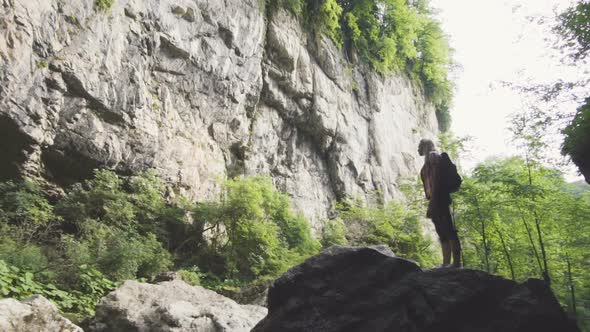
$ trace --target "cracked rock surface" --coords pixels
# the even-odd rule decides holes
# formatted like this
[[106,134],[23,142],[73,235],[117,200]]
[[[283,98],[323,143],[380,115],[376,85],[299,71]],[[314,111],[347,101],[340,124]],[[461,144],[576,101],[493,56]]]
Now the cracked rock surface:
[[266,308],[253,305],[240,305],[232,300],[198,286],[191,286],[180,280],[175,280],[156,284],[141,283],[134,281],[126,281],[121,287],[104,297],[99,303],[96,310],[96,314],[89,326],[88,330],[93,332],[104,331],[172,332],[187,332],[191,331],[208,332],[248,332],[266,313]]
[[291,196],[294,207],[308,217],[316,229],[320,229],[334,199],[349,196],[388,201],[401,195],[398,186],[402,178],[416,175],[420,161],[415,148],[419,138],[436,136],[437,129],[434,109],[420,90],[404,74],[383,78],[360,65],[349,64],[344,54],[327,39],[311,37],[294,17],[281,10],[266,18],[258,0],[117,0],[108,11],[97,11],[92,0],[0,0],[0,148],[4,153],[0,165],[0,179],[27,176],[41,177],[59,185],[65,185],[91,177],[93,168],[106,167],[123,174],[154,168],[174,191],[200,201],[218,197],[221,179],[241,174],[270,175],[278,188]]

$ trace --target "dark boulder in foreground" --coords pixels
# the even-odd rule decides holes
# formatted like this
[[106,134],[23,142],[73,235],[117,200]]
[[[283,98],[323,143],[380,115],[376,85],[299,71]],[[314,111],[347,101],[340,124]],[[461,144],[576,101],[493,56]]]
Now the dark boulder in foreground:
[[547,285],[541,280],[531,279],[521,284],[479,271],[464,269],[436,269],[423,271],[413,262],[398,258],[385,246],[354,248],[336,246],[330,248],[288,271],[271,286],[268,297],[268,315],[251,332],[280,332],[385,331],[461,331],[468,332],[489,331],[556,332],[579,331],[575,324],[569,320]]

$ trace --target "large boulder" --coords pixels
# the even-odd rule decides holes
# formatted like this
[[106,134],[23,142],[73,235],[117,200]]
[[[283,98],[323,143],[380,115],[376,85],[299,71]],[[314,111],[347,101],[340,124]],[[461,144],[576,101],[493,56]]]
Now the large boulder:
[[540,280],[531,279],[521,284],[479,271],[464,269],[436,269],[423,271],[413,262],[397,257],[385,246],[356,248],[340,247],[335,246],[328,249],[293,268],[276,281],[269,290],[268,303],[269,315],[251,331],[255,332],[294,331],[318,332],[347,331],[453,331],[457,332],[498,331],[508,332],[578,331],[577,327],[567,317],[547,285]]
[[10,298],[0,300],[0,331],[5,332],[23,332],[40,331],[63,332],[84,332],[81,328],[75,325],[70,321],[60,315],[56,306],[42,296],[36,295],[25,300],[20,301]]
[[197,331],[202,332],[247,332],[267,313],[266,308],[252,305],[239,305],[234,301],[209,290],[196,286],[191,286],[180,280],[175,280],[156,284],[141,283],[134,281],[127,281],[119,288],[100,300],[96,310],[96,315],[90,323],[88,330],[93,331],[115,331],[164,332],[168,331],[181,332]]

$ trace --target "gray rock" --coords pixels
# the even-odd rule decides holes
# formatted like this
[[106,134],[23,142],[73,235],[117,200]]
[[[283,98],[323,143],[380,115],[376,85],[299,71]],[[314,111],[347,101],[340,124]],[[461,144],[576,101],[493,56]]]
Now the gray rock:
[[63,332],[84,332],[81,328],[75,325],[67,319],[61,316],[56,306],[42,296],[36,295],[20,302],[11,298],[0,300],[0,331],[7,332],[23,332],[40,331]]
[[93,0],[13,0],[0,7],[0,132],[0,148],[6,152],[0,162],[0,180],[25,175],[44,178],[61,185],[89,178],[94,168],[103,167],[125,173],[154,168],[175,192],[197,200],[218,198],[221,179],[238,174],[262,174],[271,176],[277,186],[291,196],[295,208],[311,219],[315,229],[320,230],[334,199],[351,196],[385,201],[402,197],[398,187],[401,178],[417,175],[419,163],[415,145],[422,136],[435,137],[437,130],[434,108],[404,74],[382,78],[361,65],[350,64],[343,53],[326,38],[310,41],[299,23],[289,12],[279,11],[267,20],[258,0],[117,0],[108,12],[95,12]]
[[191,286],[180,280],[175,280],[154,285],[132,281],[126,281],[121,287],[104,297],[97,306],[96,313],[89,326],[89,331],[97,331],[182,332],[196,331],[227,332],[249,331],[266,313],[266,308],[252,305],[241,305],[212,291],[196,286]]
[[579,331],[574,322],[570,321],[547,285],[541,280],[531,279],[521,284],[479,271],[463,269],[438,269],[422,271],[414,262],[395,257],[389,249],[383,246],[355,248],[334,246],[288,271],[271,286],[268,297],[268,315],[251,332],[287,332],[304,331],[308,332],[407,331],[510,332]]

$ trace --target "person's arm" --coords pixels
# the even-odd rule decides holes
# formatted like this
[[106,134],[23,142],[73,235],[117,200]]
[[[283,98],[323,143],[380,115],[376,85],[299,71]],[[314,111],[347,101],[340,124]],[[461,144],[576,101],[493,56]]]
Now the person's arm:
[[430,186],[428,182],[428,178],[426,170],[426,164],[422,169],[420,173],[420,174],[424,189],[424,192],[427,200],[430,200],[431,197]]

